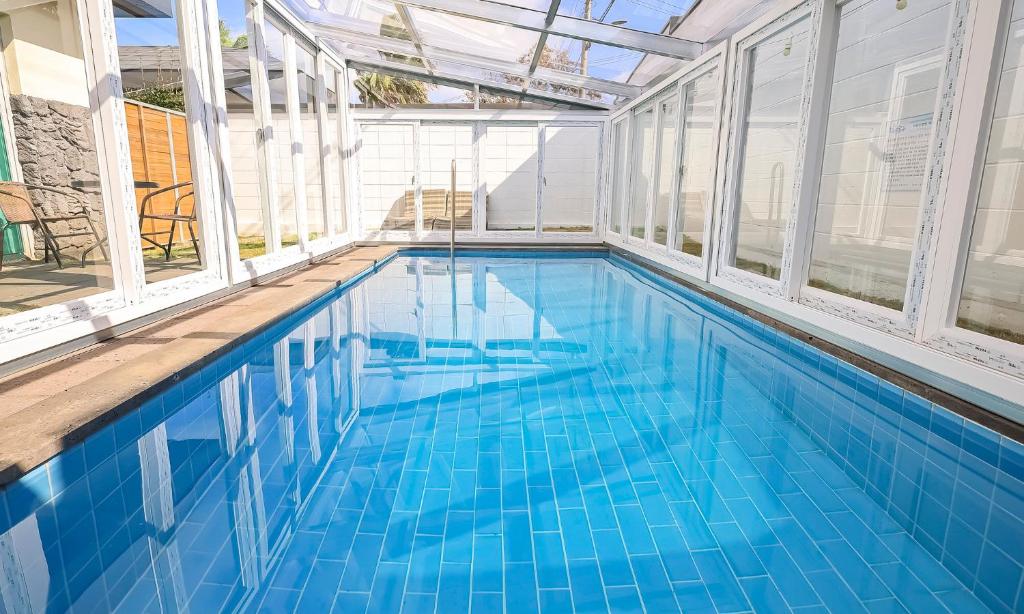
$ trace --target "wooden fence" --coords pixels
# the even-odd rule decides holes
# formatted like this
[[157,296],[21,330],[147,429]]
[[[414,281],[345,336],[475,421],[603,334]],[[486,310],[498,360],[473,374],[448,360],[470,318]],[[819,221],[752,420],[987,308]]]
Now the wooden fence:
[[[192,180],[186,117],[182,113],[134,101],[125,101],[133,173],[133,179],[137,182],[154,182],[159,188],[136,188],[137,207],[141,208],[143,199],[153,190]],[[150,201],[148,213],[168,214],[173,212],[175,201],[178,197],[191,191],[191,188],[183,188],[156,196]],[[141,230],[144,234],[156,232],[169,232],[170,222],[158,220],[146,220]],[[182,200],[182,214],[189,214],[196,203],[192,197]],[[187,230],[179,223],[175,242],[187,241]],[[161,242],[166,239],[165,235],[156,237]]]

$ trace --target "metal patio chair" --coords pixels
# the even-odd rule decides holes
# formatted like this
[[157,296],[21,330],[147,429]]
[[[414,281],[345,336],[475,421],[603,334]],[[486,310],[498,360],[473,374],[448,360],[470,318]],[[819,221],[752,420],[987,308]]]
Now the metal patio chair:
[[[194,225],[197,221],[196,210],[194,199],[194,190],[189,189],[175,199],[172,212],[165,214],[153,212],[153,199],[157,196],[168,192],[191,187],[193,182],[187,181],[160,188],[148,194],[142,199],[139,216],[139,227],[141,239],[164,251],[165,261],[169,261],[174,243],[175,233],[178,224],[184,224],[188,231],[197,260],[202,263],[199,245],[195,232]],[[170,229],[144,232],[144,224],[146,220],[170,222]],[[187,214],[182,212],[182,202],[188,198],[192,198],[192,208]],[[168,236],[165,244],[155,238],[164,235]]]
[[[87,255],[94,249],[99,248],[105,260],[110,260],[105,245],[106,239],[100,235],[89,213],[88,206],[84,204],[72,209],[67,215],[45,216],[33,202],[29,190],[43,190],[67,196],[77,200],[78,196],[74,193],[59,188],[15,182],[0,182],[0,209],[6,221],[0,221],[0,272],[3,267],[2,255],[4,250],[5,232],[9,227],[24,225],[38,228],[43,238],[44,246],[44,262],[48,262],[51,252],[60,269],[64,268],[61,253],[60,239],[81,236],[92,236],[96,242],[81,254],[81,266],[84,268]],[[56,222],[69,222],[74,220],[85,220],[87,228],[56,234],[50,225]]]

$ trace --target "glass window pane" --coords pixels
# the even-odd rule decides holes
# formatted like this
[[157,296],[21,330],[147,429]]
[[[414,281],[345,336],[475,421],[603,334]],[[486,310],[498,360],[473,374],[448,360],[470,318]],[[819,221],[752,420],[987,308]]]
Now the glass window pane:
[[692,3],[682,0],[635,0],[631,2],[623,2],[619,0],[592,0],[584,2],[563,2],[559,5],[558,14],[618,25],[631,29],[652,33],[661,33],[669,19],[683,14]]
[[369,231],[384,230],[414,230],[416,218],[415,205],[415,184],[414,135],[413,126],[401,124],[368,124],[361,124],[360,131],[362,141],[359,157],[361,177],[361,203],[364,228]]
[[808,285],[898,310],[902,310],[928,164],[929,144],[949,22],[949,2],[922,2],[899,11],[889,0],[849,2],[840,9],[838,38],[810,265]]
[[130,15],[121,12],[115,22],[134,179],[146,281],[155,282],[203,270],[205,259],[201,257],[199,206],[193,179],[189,132],[190,123],[186,118],[189,80],[185,79],[181,67],[185,61],[179,38],[179,4],[163,3]]
[[486,229],[494,231],[506,231],[510,230],[531,231],[535,230],[538,171],[538,128],[534,126],[501,126],[491,125],[486,127],[481,160],[481,173],[486,201]]
[[698,257],[702,256],[705,241],[704,234],[706,212],[710,204],[713,189],[712,182],[713,171],[716,163],[715,136],[715,107],[718,96],[718,79],[716,71],[712,70],[684,86],[682,150],[680,171],[681,175],[678,197],[674,248],[685,253]]
[[266,75],[270,93],[272,132],[269,155],[275,158],[277,170],[275,185],[277,189],[279,228],[282,248],[298,244],[298,232],[296,220],[292,155],[293,137],[289,120],[288,109],[285,66],[285,40],[283,32],[272,21],[265,21],[266,61]]
[[[99,165],[82,42],[79,36],[79,16],[73,4],[65,11],[56,11],[56,3],[35,3],[0,12],[3,51],[14,134],[0,134],[0,149],[9,145],[17,156],[23,181],[30,186],[26,192],[8,183],[0,183],[0,226],[2,265],[0,272],[0,317],[87,296],[114,288],[108,248],[103,196],[100,188]],[[0,159],[0,181],[9,182],[13,174],[5,149]],[[61,219],[36,226],[35,216]],[[48,245],[53,245],[58,259],[46,258]]]
[[267,254],[264,220],[264,197],[261,193],[261,170],[256,153],[258,149],[257,132],[250,53],[250,39],[247,28],[245,0],[218,0],[218,12],[221,22],[221,34],[220,38],[229,138],[228,153],[230,157],[232,198],[235,210],[237,240],[241,260]]
[[457,230],[472,230],[473,178],[473,127],[467,124],[428,124],[421,126],[419,147],[421,156],[420,163],[422,187],[423,230],[451,230],[451,162],[456,161],[456,190],[454,203],[455,223]]
[[[552,35],[547,38],[545,49],[538,66],[569,73],[590,76],[612,81],[626,82],[644,55],[642,51],[633,50],[565,37]],[[581,95],[578,89],[574,95]]]
[[673,182],[678,164],[676,158],[676,149],[678,121],[678,97],[674,95],[661,101],[658,106],[659,110],[659,131],[657,136],[658,142],[657,149],[660,155],[660,159],[655,180],[655,205],[653,227],[653,239],[657,244],[667,245],[668,229],[668,218],[671,206]]
[[347,218],[344,204],[346,199],[345,166],[345,128],[340,109],[341,102],[338,93],[338,88],[341,83],[341,73],[328,64],[325,71],[325,92],[327,113],[325,138],[330,144],[331,155],[326,160],[334,159],[334,169],[329,168],[325,174],[327,179],[333,186],[332,202],[328,205],[334,213],[334,226],[333,230],[335,234],[345,233],[347,226]]
[[758,43],[748,53],[749,68],[743,129],[744,133],[735,228],[735,245],[731,264],[738,268],[776,279],[780,276],[785,233],[792,206],[794,170],[797,159],[798,120],[808,49],[808,19],[802,19]]
[[529,65],[539,40],[539,33],[504,24],[473,19],[448,13],[409,7],[408,10],[416,29],[424,44],[430,47],[465,54],[483,60],[491,60],[502,63]]
[[[379,72],[358,71],[358,76],[352,83],[350,106],[354,108],[450,108],[473,109],[473,91],[437,82],[430,82],[413,77]],[[442,69],[435,63],[436,68]]]
[[633,121],[633,139],[631,172],[632,176],[628,226],[631,236],[642,239],[645,237],[648,190],[650,184],[654,163],[654,107],[650,106],[635,113]]
[[591,232],[593,228],[593,217],[595,198],[599,128],[595,126],[547,126],[544,131],[544,176],[541,213],[543,232]]
[[627,120],[622,120],[614,124],[612,138],[612,172],[610,224],[613,233],[622,234],[622,216],[626,175],[625,174],[625,166],[628,154],[627,145]]
[[977,207],[969,244],[965,275],[956,320],[957,326],[1018,343],[1024,344],[1024,190],[1021,178],[1024,173],[1024,45],[1024,0],[1016,0],[1013,5],[1008,38],[999,76],[987,150],[982,172]]
[[298,76],[298,90],[299,116],[302,128],[303,159],[306,192],[307,231],[309,241],[325,236],[327,227],[325,206],[323,200],[322,173],[322,160],[325,154],[320,142],[317,115],[318,109],[316,82],[316,65],[314,52],[301,44],[296,46],[296,61]]

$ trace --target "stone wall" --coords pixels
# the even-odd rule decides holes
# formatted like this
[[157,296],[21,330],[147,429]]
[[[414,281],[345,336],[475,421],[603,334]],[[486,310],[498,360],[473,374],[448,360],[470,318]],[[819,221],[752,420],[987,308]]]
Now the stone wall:
[[[87,108],[25,95],[16,95],[11,97],[16,149],[25,182],[59,189],[67,193],[60,194],[47,190],[30,190],[33,202],[45,217],[58,217],[75,214],[84,206],[101,236],[106,236],[102,207],[94,128],[92,122],[91,111]],[[57,238],[63,254],[73,257],[79,256],[82,251],[95,243],[95,238],[87,236]],[[85,220],[50,223],[51,231],[57,235],[88,228]],[[36,258],[43,258],[43,240],[37,229],[34,244]],[[101,258],[100,250],[94,250],[89,258]],[[77,187],[72,187],[73,182],[81,182]]]

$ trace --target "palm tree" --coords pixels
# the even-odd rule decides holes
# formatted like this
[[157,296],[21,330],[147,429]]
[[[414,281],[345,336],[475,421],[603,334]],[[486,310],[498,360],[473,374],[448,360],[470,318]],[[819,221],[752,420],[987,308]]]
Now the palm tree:
[[[428,104],[427,94],[432,85],[425,82],[414,79],[373,72],[362,72],[354,84],[359,93],[360,102],[368,106],[379,106],[391,107],[405,105]],[[401,19],[396,13],[382,17],[380,29],[381,36],[401,40],[408,40],[412,38]],[[387,53],[385,55],[389,60],[422,67],[424,62],[419,58]]]
[[428,84],[421,81],[374,72],[363,72],[356,80],[354,84],[359,94],[359,101],[368,106],[381,106],[392,107],[401,105],[424,104],[428,103]]

